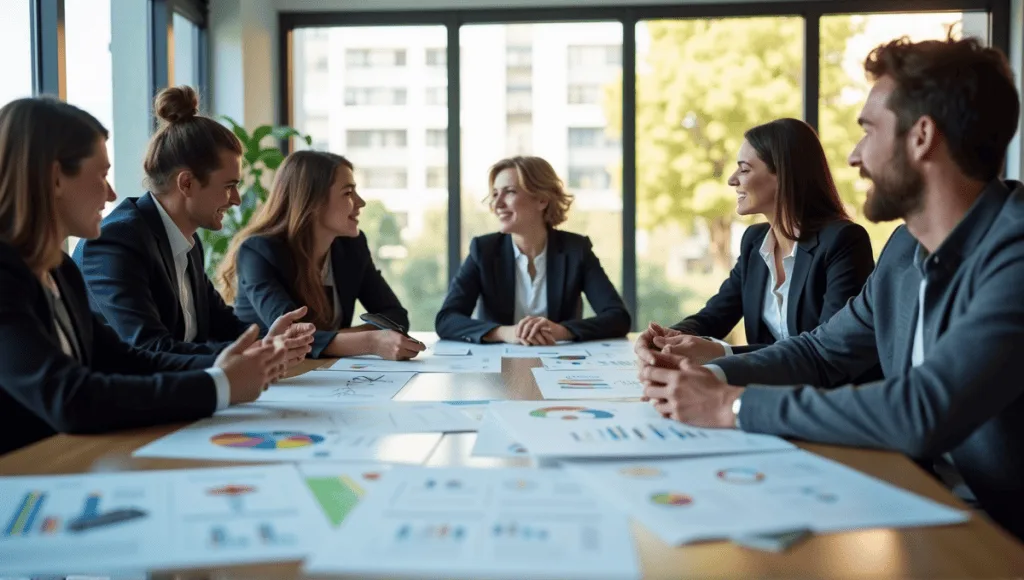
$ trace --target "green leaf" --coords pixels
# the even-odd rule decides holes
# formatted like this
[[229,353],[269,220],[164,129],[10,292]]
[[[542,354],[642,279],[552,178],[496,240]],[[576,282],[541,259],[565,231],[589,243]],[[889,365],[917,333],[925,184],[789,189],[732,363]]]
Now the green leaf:
[[259,126],[253,131],[249,146],[254,149],[259,149],[261,141],[268,135],[270,134],[273,128],[268,125]]
[[271,133],[276,139],[281,140],[295,136],[296,137],[302,137],[301,133],[292,127],[284,126],[280,126],[272,128]]
[[260,154],[260,159],[268,169],[276,170],[284,160],[284,154],[278,149],[263,149]]
[[307,146],[311,146],[312,144],[312,137],[309,135],[307,135],[303,137],[303,138],[307,145]]

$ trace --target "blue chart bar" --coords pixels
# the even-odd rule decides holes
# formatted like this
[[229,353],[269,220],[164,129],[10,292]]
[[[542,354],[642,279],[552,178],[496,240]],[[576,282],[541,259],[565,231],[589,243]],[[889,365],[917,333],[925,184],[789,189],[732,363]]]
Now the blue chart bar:
[[37,517],[46,498],[46,493],[36,491],[32,491],[25,494],[22,501],[17,509],[12,516],[5,530],[5,536],[28,535],[32,528],[34,522]]
[[633,428],[633,432],[642,440],[645,440],[646,438],[640,430],[636,428]]
[[83,520],[92,520],[98,515],[98,511],[101,494],[95,493],[91,493],[86,499],[80,519]]
[[620,437],[618,435],[610,426],[608,429],[607,427],[607,431],[610,436],[612,440],[619,440]]
[[651,431],[661,439],[665,439],[666,438],[664,434],[652,425],[648,425]]
[[259,534],[261,539],[264,544],[271,544],[275,543],[275,535],[273,527],[271,524],[264,523],[259,526]]

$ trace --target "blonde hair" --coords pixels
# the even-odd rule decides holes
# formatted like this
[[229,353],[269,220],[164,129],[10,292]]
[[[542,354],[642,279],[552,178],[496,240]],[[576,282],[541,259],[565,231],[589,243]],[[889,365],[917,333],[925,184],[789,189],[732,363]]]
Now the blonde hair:
[[[515,169],[521,187],[529,194],[537,198],[548,201],[544,214],[545,223],[552,227],[560,225],[566,221],[568,212],[575,197],[565,190],[563,182],[558,176],[553,167],[543,158],[532,156],[515,156],[498,161],[490,169],[489,174],[488,191],[492,190],[498,174],[507,169]],[[490,202],[493,210],[493,198],[489,196]]]
[[217,270],[225,302],[233,301],[237,292],[237,259],[238,249],[244,241],[255,235],[283,239],[290,250],[297,274],[293,289],[295,298],[310,309],[304,320],[311,322],[320,330],[329,330],[334,318],[333,304],[329,302],[323,289],[320,270],[314,262],[313,251],[316,219],[329,202],[330,192],[338,168],[343,166],[353,170],[353,164],[344,157],[327,152],[300,150],[290,154],[279,167],[266,202],[256,211],[251,220],[233,239],[226,255]]

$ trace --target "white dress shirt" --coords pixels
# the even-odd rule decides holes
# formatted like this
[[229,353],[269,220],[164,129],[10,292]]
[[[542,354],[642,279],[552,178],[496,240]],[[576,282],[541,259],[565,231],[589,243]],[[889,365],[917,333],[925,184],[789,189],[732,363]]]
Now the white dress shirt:
[[173,256],[181,309],[183,314],[185,329],[183,342],[193,342],[197,333],[197,316],[195,310],[190,277],[187,270],[188,262],[188,254],[194,246],[194,241],[185,236],[162,206],[158,198],[154,196],[157,208],[164,226]]
[[332,291],[334,319],[333,320],[332,328],[336,329],[340,329],[342,311],[338,291],[335,285],[333,274],[332,252],[329,248],[321,271],[322,283],[325,287],[330,287]]
[[547,301],[546,270],[546,248],[533,259],[535,274],[532,280],[529,273],[529,258],[513,243],[513,248],[516,264],[514,325],[527,316],[547,317],[548,310]]
[[[158,198],[154,195],[154,199],[168,238],[174,262],[176,279],[185,326],[184,342],[190,342],[195,339],[197,331],[197,321],[191,283],[187,268],[188,264],[188,254],[192,249],[194,245],[193,241],[184,235],[163,207]],[[218,411],[227,408],[230,403],[230,383],[224,371],[216,366],[205,370],[215,382],[216,396],[216,407]]]

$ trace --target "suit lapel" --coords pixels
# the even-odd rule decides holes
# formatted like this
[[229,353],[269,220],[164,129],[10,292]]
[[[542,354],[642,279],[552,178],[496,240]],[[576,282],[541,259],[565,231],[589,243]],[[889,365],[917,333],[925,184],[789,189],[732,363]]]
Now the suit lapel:
[[548,319],[555,322],[561,322],[566,315],[563,306],[569,309],[568,317],[574,316],[572,306],[562,304],[565,294],[566,256],[563,252],[557,230],[549,230],[546,254],[546,283]]
[[903,372],[910,370],[912,351],[911,345],[916,333],[916,321],[918,313],[921,276],[916,267],[909,267],[904,271],[899,282],[899,292],[896,306],[893,349],[893,366]]
[[174,321],[173,331],[176,338],[181,339],[185,334],[184,317],[181,307],[181,299],[174,262],[167,233],[157,207],[156,202],[151,193],[147,193],[138,199],[136,206],[151,231],[163,265],[163,269],[175,298],[174,311],[177,315]]
[[495,295],[497,299],[494,308],[500,315],[501,320],[506,324],[514,324],[515,308],[516,266],[512,239],[510,235],[504,235],[501,243],[498,248],[499,254],[494,262],[494,273],[492,278],[496,284]]
[[[751,251],[747,258],[745,277],[742,289],[743,313],[748,336],[747,341],[751,344],[765,342],[771,335],[763,321],[763,311],[767,287],[769,280],[769,271],[760,254],[760,248],[765,238],[761,237],[753,246]],[[765,236],[770,235],[770,229],[766,231]]]
[[800,334],[798,320],[799,306],[804,294],[804,288],[818,242],[818,234],[816,233],[803,242],[798,242],[794,265],[787,298],[787,329],[790,336],[796,336]]
[[195,310],[197,326],[195,342],[207,342],[209,335],[209,306],[206,293],[205,274],[203,267],[202,249],[197,236],[193,235],[193,241],[194,245],[188,256],[191,269],[190,277],[194,310]]
[[91,362],[91,335],[87,341],[84,330],[88,325],[89,321],[83,320],[82,316],[89,316],[90,311],[87,305],[82,305],[61,272],[59,268],[53,271],[53,278],[58,287],[62,300],[68,313],[74,335],[74,339],[77,343],[82,359],[81,361],[84,366],[89,366]]

